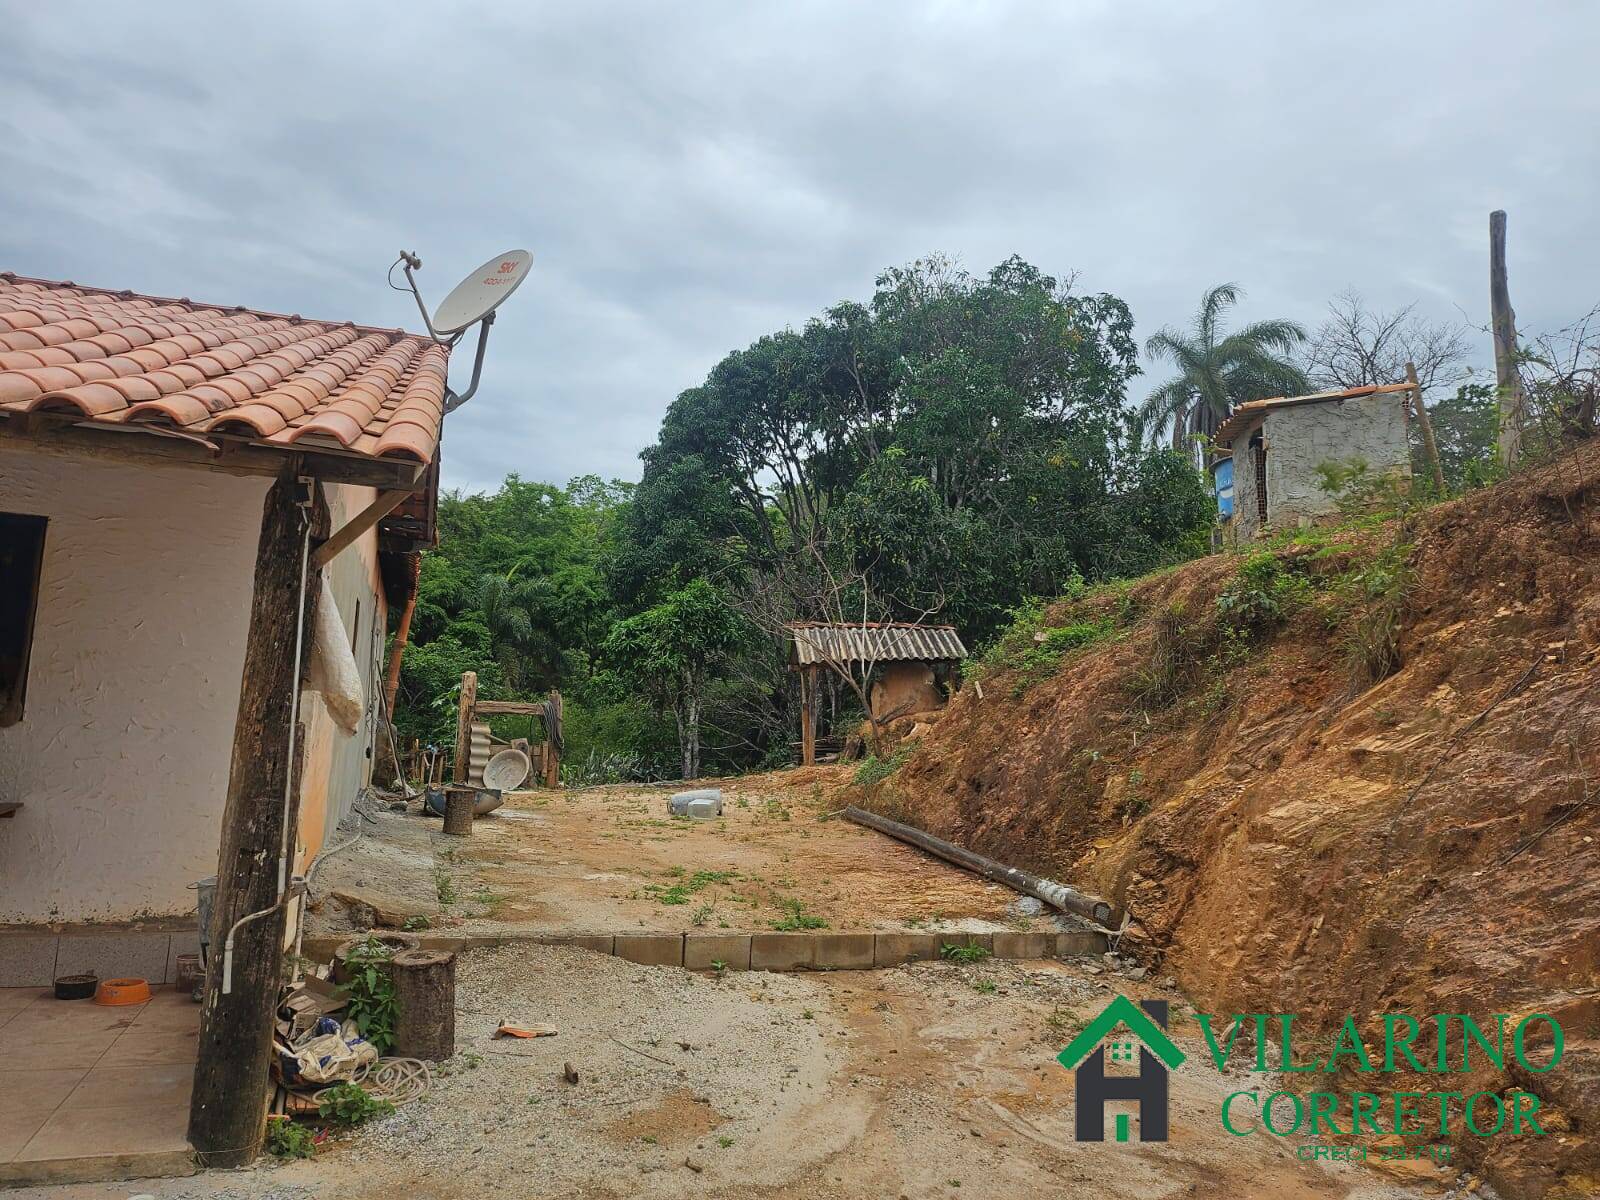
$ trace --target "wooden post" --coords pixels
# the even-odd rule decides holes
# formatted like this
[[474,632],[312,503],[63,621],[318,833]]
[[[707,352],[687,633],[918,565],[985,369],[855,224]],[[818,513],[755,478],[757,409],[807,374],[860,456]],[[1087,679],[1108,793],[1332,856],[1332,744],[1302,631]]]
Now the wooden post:
[[1440,458],[1430,417],[1425,406],[1420,385],[1414,364],[1409,361],[1405,364],[1407,379],[1411,386],[1411,394],[1423,440],[1425,453],[1430,465],[1434,484],[1438,498],[1445,498],[1447,491]]
[[473,711],[476,704],[477,674],[469,671],[463,674],[459,691],[458,708],[458,721],[453,772],[453,779],[458,783],[466,783],[469,778],[469,764]]
[[[560,788],[560,763],[561,753],[560,742],[563,704],[559,690],[552,689],[549,694],[550,706],[546,718],[546,735],[544,761],[545,772],[544,783],[547,788],[556,789]],[[552,723],[551,712],[555,716]]]
[[478,795],[471,787],[453,786],[445,789],[445,804],[443,826],[443,833],[453,836],[465,837],[471,835]]
[[1501,463],[1509,471],[1520,457],[1526,404],[1517,363],[1517,338],[1514,313],[1509,297],[1505,254],[1506,212],[1498,209],[1490,214],[1491,265],[1491,318],[1496,365],[1499,415],[1498,452]]
[[411,555],[411,586],[398,625],[387,669],[384,690],[384,713],[391,724],[394,719],[394,705],[396,700],[403,653],[407,644],[419,589],[420,555]]
[[[260,533],[240,695],[222,827],[216,890],[209,934],[211,949],[187,1135],[204,1166],[231,1167],[248,1164],[260,1151],[271,1084],[268,1073],[274,1015],[283,974],[286,907],[277,908],[281,841],[287,819],[291,853],[298,816],[298,780],[285,813],[285,794],[296,766],[289,751],[291,711],[301,683],[296,637],[306,519],[322,528],[327,512],[319,496],[309,512],[296,503],[302,490],[293,478],[280,478],[267,493]],[[239,928],[235,934],[229,992],[222,993],[224,941],[241,917],[270,908],[271,912]],[[306,579],[304,629],[314,629],[319,582],[315,571]]]
[[800,674],[801,704],[802,766],[811,766],[815,764],[815,707],[816,677],[815,668],[809,666],[802,669]]
[[450,1059],[455,1054],[455,953],[450,951],[428,950],[410,950],[397,953],[392,960],[392,977],[395,987],[397,1011],[393,1055],[433,1061]]

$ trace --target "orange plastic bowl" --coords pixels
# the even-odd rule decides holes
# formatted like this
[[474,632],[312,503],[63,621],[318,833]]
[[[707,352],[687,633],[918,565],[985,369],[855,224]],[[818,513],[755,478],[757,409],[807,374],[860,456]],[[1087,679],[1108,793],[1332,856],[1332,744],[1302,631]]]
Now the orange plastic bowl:
[[119,978],[104,980],[99,984],[95,997],[95,1002],[102,1005],[121,1006],[145,1003],[151,999],[151,992],[148,982],[141,978]]

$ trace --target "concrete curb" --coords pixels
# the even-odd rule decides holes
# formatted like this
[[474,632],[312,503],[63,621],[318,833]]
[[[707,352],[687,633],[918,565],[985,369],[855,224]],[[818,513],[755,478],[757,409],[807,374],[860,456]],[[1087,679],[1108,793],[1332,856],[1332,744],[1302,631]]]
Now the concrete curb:
[[[1095,932],[897,933],[799,931],[795,932],[684,933],[630,931],[612,934],[533,933],[502,935],[420,935],[423,948],[459,951],[517,944],[567,945],[643,964],[679,966],[694,970],[711,970],[717,962],[726,970],[858,970],[890,967],[913,961],[937,961],[944,945],[983,947],[996,959],[1019,960],[1101,955],[1107,948],[1106,936]],[[305,936],[303,954],[317,962],[328,958],[350,934]]]

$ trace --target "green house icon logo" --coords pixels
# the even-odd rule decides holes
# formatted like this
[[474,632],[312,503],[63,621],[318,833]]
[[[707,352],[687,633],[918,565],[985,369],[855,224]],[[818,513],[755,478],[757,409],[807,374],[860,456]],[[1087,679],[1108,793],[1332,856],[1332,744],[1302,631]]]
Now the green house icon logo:
[[[1105,1103],[1114,1100],[1131,1100],[1139,1103],[1140,1141],[1166,1141],[1168,1132],[1168,1071],[1181,1065],[1186,1056],[1167,1035],[1168,1001],[1162,1000],[1133,1001],[1119,994],[1057,1057],[1062,1066],[1075,1072],[1075,1134],[1077,1141],[1104,1141]],[[1138,1075],[1106,1075],[1107,1050],[1114,1064],[1132,1065],[1137,1057],[1140,1069]],[[1128,1113],[1116,1114],[1116,1142],[1129,1141]],[[1132,1034],[1107,1039],[1122,1027]]]

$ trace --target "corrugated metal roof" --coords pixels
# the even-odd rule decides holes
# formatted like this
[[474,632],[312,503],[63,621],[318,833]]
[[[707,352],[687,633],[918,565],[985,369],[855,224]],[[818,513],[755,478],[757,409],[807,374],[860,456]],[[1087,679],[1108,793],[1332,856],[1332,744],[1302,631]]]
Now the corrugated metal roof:
[[1229,445],[1246,428],[1253,424],[1255,418],[1273,409],[1312,403],[1335,402],[1410,390],[1409,382],[1385,385],[1376,385],[1291,397],[1281,397],[1249,401],[1238,406],[1230,416],[1223,421],[1216,431],[1214,441],[1219,445]]
[[824,623],[796,623],[789,626],[791,666],[804,666],[831,661],[836,663],[893,661],[897,660],[936,661],[961,660],[968,654],[953,626],[929,626],[907,623],[832,624]]

